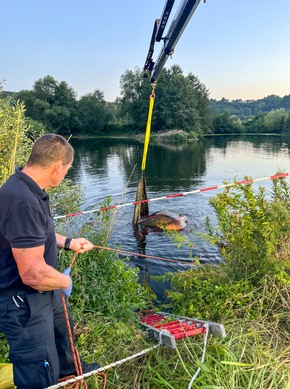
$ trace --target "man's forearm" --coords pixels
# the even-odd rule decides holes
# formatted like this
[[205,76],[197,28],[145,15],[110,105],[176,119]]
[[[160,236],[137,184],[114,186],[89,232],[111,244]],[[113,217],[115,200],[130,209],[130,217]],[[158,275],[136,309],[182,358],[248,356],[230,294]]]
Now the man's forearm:
[[70,284],[70,277],[61,273],[46,263],[43,256],[44,252],[44,245],[39,247],[32,248],[26,249],[27,248],[20,249],[12,248],[12,252],[15,260],[17,264],[18,271],[23,283],[33,288],[41,291],[59,289],[66,289]]
[[42,291],[48,291],[58,289],[65,289],[69,287],[71,281],[69,276],[63,274],[52,267],[48,265],[32,273],[31,271],[28,275],[23,274],[22,280],[25,284],[37,290]]
[[55,233],[57,245],[57,247],[61,249],[64,248],[65,240],[66,240],[66,236],[65,236]]

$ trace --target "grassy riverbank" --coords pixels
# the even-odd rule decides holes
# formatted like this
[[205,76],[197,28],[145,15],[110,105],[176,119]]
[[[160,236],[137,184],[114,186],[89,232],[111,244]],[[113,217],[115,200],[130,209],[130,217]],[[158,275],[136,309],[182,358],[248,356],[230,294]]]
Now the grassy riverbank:
[[[167,388],[186,389],[192,377],[200,366],[201,370],[191,388],[231,389],[236,388],[266,389],[270,388],[281,389],[288,389],[290,380],[289,363],[290,352],[289,347],[290,336],[287,331],[277,331],[277,326],[258,321],[236,320],[224,322],[227,332],[227,337],[223,340],[216,338],[210,338],[207,345],[204,364],[200,363],[203,349],[203,340],[201,336],[177,341],[177,350],[171,350],[163,346],[137,359],[125,363],[117,368],[111,368],[106,371],[107,379],[107,388],[130,389],[163,389]],[[135,354],[157,343],[155,341],[146,344],[144,334],[137,327],[122,323],[114,323],[110,319],[106,325],[100,318],[89,325],[78,348],[89,357],[94,353],[94,346],[98,346],[100,350],[96,356],[103,366]],[[103,377],[90,378],[89,388],[103,389]]]
[[[230,389],[246,388],[253,389],[289,389],[290,375],[289,363],[290,357],[290,328],[289,323],[290,301],[289,262],[289,189],[284,179],[273,183],[274,187],[270,198],[264,192],[254,193],[250,185],[229,188],[212,200],[219,220],[219,230],[209,228],[210,237],[220,248],[226,261],[218,267],[204,266],[194,271],[175,273],[168,276],[172,283],[172,290],[168,294],[168,303],[176,314],[224,323],[227,335],[224,339],[209,337],[204,362],[201,363],[204,337],[200,336],[178,341],[176,351],[162,346],[138,358],[127,361],[120,366],[110,368],[106,371],[107,389],[161,389],[166,388],[185,389],[198,368],[202,369],[193,383],[193,388]],[[138,282],[137,270],[130,267],[128,262],[120,259],[116,254],[96,250],[77,257],[72,272],[74,287],[69,303],[75,322],[77,347],[84,359],[90,362],[97,361],[104,366],[131,356],[158,343],[149,340],[139,324],[137,310],[153,305],[148,295]],[[105,246],[109,235],[112,214],[102,213],[93,218],[85,220],[82,234],[88,236],[96,244]],[[88,381],[89,389],[103,389],[103,377],[91,377]],[[71,259],[70,253],[61,251],[59,259],[61,269],[67,266]],[[1,362],[7,361],[8,347],[2,336],[0,342]],[[65,233],[71,226],[66,222],[57,228]]]
[[[212,204],[216,212],[220,228],[212,228],[208,221],[209,238],[218,245],[225,260],[220,266],[202,266],[195,270],[173,274],[166,277],[172,282],[172,290],[168,292],[168,302],[176,314],[216,321],[224,324],[227,334],[226,339],[210,338],[207,347],[205,361],[201,363],[203,344],[203,337],[190,338],[177,342],[178,346],[177,350],[173,351],[163,347],[136,361],[125,364],[120,368],[108,372],[109,388],[187,388],[191,378],[199,366],[201,370],[192,387],[197,388],[230,389],[234,388],[265,389],[271,388],[280,389],[290,389],[290,349],[289,345],[290,337],[289,315],[290,309],[290,250],[289,241],[290,219],[290,190],[285,179],[274,180],[270,195],[262,187],[255,193],[250,185],[243,186],[238,184],[234,187],[226,188],[224,192],[212,199]],[[144,338],[133,331],[131,340],[128,344],[134,344],[137,350],[145,349]],[[121,358],[125,349],[121,344]]]

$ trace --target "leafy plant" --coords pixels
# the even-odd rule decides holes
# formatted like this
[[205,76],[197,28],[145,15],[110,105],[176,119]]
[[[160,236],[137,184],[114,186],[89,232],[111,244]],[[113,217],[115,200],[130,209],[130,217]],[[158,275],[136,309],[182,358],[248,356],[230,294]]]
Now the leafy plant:
[[184,316],[199,317],[210,320],[222,320],[229,318],[241,317],[251,319],[257,319],[267,316],[269,320],[278,314],[282,322],[289,312],[288,298],[290,291],[290,271],[289,264],[290,252],[289,241],[290,219],[290,190],[284,178],[273,181],[273,187],[270,193],[261,187],[255,192],[250,184],[229,186],[225,188],[224,192],[209,200],[215,210],[219,224],[218,228],[208,225],[209,238],[213,243],[218,245],[224,261],[215,266],[209,265],[203,266],[181,273],[174,273],[166,276],[172,283],[172,290],[168,291],[168,298],[175,312],[181,312]]
[[227,265],[227,273],[232,280],[249,279],[255,286],[265,275],[276,274],[282,270],[288,271],[289,247],[288,243],[290,223],[290,191],[285,179],[281,178],[273,181],[273,188],[271,193],[267,193],[264,187],[259,187],[255,193],[251,184],[243,185],[237,184],[233,187],[227,187],[224,192],[211,199],[210,203],[214,207],[219,223],[219,231],[215,236],[216,242]]
[[[138,269],[131,267],[128,260],[120,259],[117,253],[96,248],[91,251],[77,256],[72,269],[72,273],[74,284],[74,291],[70,299],[70,304],[72,304],[72,309],[79,318],[89,312],[94,312],[95,315],[108,316],[123,320],[127,322],[136,320],[136,316],[135,311],[146,307],[146,291],[138,282]],[[96,246],[107,247],[108,240],[110,236],[110,225],[112,218],[110,211],[106,211],[97,213],[82,220],[83,224],[77,236],[85,236],[91,240]],[[60,251],[60,267],[68,267],[69,253]]]
[[25,162],[31,148],[32,140],[26,136],[29,127],[24,116],[25,111],[24,104],[19,101],[14,101],[13,97],[1,98],[1,90],[0,93],[0,187],[14,171],[16,164],[20,165]]
[[64,179],[58,187],[48,190],[50,198],[51,213],[55,216],[60,216],[78,212],[81,203],[83,199],[83,190],[81,186],[73,183],[70,179]]

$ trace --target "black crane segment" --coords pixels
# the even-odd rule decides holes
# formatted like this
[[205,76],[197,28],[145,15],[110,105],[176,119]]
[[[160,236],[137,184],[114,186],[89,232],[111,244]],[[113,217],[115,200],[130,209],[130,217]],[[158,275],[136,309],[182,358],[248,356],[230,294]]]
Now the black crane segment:
[[[171,12],[175,0],[167,0],[163,10],[161,19],[156,19],[154,25],[153,33],[151,38],[149,50],[144,68],[144,77],[150,75],[152,83],[156,81],[166,62],[169,56],[173,54],[176,45],[188,23],[200,2],[200,0],[182,0],[178,10],[172,22],[166,35],[163,38],[163,34]],[[153,55],[155,42],[158,42],[162,40],[164,41],[163,47],[155,63],[152,58]]]
[[159,19],[156,19],[154,25],[153,31],[150,43],[149,50],[144,67],[144,72],[147,71],[151,74],[151,72],[154,66],[154,63],[152,59],[156,37],[157,30],[159,25],[160,21]]
[[170,15],[173,5],[175,0],[167,0],[164,7],[162,14],[161,19],[157,19],[155,20],[152,34],[150,43],[149,50],[144,67],[144,77],[147,77],[149,72],[150,75],[152,71],[155,63],[153,62],[152,58],[154,50],[155,43],[157,40],[157,42],[161,41],[164,31]]
[[160,23],[156,36],[156,41],[159,42],[160,42],[163,36],[164,31],[170,15],[172,8],[174,4],[175,0],[167,0],[167,1],[164,7],[161,18]]

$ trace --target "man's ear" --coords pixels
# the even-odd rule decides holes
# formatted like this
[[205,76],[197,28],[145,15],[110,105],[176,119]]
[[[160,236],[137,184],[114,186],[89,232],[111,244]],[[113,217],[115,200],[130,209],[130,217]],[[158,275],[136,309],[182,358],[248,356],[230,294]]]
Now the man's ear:
[[60,170],[60,169],[63,164],[61,160],[57,161],[54,163],[54,169],[58,174]]

